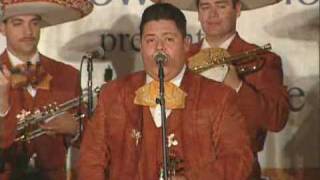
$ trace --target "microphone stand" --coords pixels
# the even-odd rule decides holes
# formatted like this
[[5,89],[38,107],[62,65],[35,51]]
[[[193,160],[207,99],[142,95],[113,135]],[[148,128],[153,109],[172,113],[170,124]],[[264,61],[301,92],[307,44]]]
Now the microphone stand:
[[[82,69],[84,61],[87,60],[87,70],[88,74],[87,89],[88,93],[87,112],[87,116],[85,116],[89,118],[92,116],[93,112],[93,83],[92,79],[93,65],[93,55],[89,54],[85,54],[87,55],[82,56],[82,58],[80,66],[80,81],[79,83],[81,87],[81,85]],[[79,123],[80,139],[82,138],[83,122],[82,110],[81,106],[83,98],[82,95],[83,93],[81,89],[78,103],[78,109],[77,114],[79,115],[80,119],[79,118]]]
[[88,97],[88,105],[87,114],[89,119],[92,116],[93,112],[93,85],[92,87],[93,82],[92,77],[93,67],[93,63],[92,59],[94,59],[90,56],[88,56],[87,59],[87,65],[88,79],[87,83]]
[[160,96],[156,99],[156,103],[159,104],[160,104],[161,112],[162,133],[162,140],[163,158],[163,176],[164,180],[168,180],[168,150],[167,139],[166,120],[166,114],[165,101],[164,82],[164,78],[163,61],[158,61],[159,69],[158,73],[159,79],[159,94]]

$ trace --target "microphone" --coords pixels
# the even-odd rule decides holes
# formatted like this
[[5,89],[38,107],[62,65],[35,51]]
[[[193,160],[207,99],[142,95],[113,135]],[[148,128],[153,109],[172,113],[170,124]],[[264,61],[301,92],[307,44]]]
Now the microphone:
[[168,59],[168,56],[165,52],[161,51],[157,51],[154,55],[153,57],[157,64],[161,63],[165,63]]
[[88,58],[94,59],[98,58],[102,58],[103,57],[105,52],[103,48],[101,47],[99,47],[97,48],[92,51],[87,52],[85,56]]

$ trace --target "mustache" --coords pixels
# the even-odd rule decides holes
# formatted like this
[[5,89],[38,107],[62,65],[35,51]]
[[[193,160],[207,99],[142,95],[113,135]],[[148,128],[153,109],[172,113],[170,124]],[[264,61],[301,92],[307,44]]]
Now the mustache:
[[218,24],[222,22],[220,21],[215,21],[211,20],[213,21],[208,21],[205,23],[210,24]]
[[19,39],[21,40],[19,41],[34,41],[37,39],[34,37],[24,37]]

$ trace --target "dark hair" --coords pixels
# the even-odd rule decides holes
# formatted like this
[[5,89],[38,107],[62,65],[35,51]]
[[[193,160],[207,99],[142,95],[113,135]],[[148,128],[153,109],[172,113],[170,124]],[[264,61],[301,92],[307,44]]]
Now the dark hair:
[[185,38],[187,33],[186,30],[186,19],[184,15],[181,10],[174,6],[170,4],[166,3],[157,3],[152,5],[145,9],[142,15],[142,17],[140,25],[140,35],[144,34],[143,33],[144,28],[145,24],[151,21],[166,20],[170,20],[174,21],[178,29]]
[[[236,4],[241,0],[232,0],[233,7],[235,8]],[[200,0],[196,0],[197,9],[198,7],[199,9],[199,4]]]

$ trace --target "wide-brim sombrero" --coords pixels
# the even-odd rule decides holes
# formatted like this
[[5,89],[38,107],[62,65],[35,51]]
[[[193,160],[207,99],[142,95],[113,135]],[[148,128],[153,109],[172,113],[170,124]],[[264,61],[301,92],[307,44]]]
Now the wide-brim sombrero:
[[[242,7],[241,9],[244,10],[250,10],[259,8],[267,6],[280,2],[282,0],[240,0]],[[197,9],[196,0],[150,0],[153,2],[158,2],[169,3],[174,5],[179,8],[183,10],[196,11],[197,11]]]
[[39,15],[41,18],[41,27],[51,26],[71,21],[77,20],[87,15],[92,12],[93,8],[93,4],[89,1],[85,0],[2,0],[2,15],[0,18],[1,22],[11,17],[19,15],[29,15],[27,14],[35,15]]

